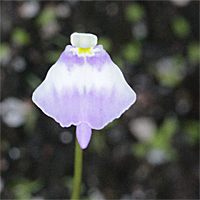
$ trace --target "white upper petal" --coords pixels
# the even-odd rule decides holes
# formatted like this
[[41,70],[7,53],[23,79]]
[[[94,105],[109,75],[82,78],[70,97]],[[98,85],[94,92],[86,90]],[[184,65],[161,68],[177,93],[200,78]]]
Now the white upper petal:
[[70,39],[72,45],[76,47],[87,48],[93,47],[97,45],[97,36],[93,34],[87,33],[78,33],[74,32],[76,33],[71,34]]

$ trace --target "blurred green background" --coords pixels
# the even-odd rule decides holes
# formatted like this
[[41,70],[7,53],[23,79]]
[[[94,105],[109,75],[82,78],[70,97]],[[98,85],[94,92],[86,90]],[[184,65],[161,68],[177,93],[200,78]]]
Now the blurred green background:
[[1,172],[0,185],[1,199],[66,199],[70,197],[73,177],[74,161],[75,127],[62,128],[52,119],[43,114],[31,101],[32,92],[43,80],[48,70],[56,60],[69,42],[70,34],[74,32],[88,32],[96,34],[99,40],[116,64],[121,68],[128,83],[137,93],[137,101],[120,119],[116,120],[100,131],[93,131],[92,139],[88,147],[84,152],[83,180],[82,185],[82,199],[199,199],[199,74],[199,2],[187,0],[153,1],[82,1],[78,0],[58,1],[1,1],[1,43],[0,50],[1,72],[1,101],[0,105],[1,127]]

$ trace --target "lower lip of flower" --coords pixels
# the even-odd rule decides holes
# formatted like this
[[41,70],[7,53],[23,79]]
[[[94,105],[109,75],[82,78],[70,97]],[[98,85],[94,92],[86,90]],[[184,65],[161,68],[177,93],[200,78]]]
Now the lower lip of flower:
[[76,134],[79,143],[82,149],[86,148],[90,140],[92,133],[92,129],[101,129],[107,125],[108,123],[121,116],[136,100],[136,94],[126,82],[121,71],[112,61],[110,57],[106,52],[101,45],[95,46],[97,42],[96,36],[92,35],[74,33],[71,37],[71,43],[76,45],[68,45],[58,60],[49,71],[45,79],[38,88],[34,91],[32,99],[35,104],[47,115],[59,122],[62,127],[68,127],[72,125],[77,126]]

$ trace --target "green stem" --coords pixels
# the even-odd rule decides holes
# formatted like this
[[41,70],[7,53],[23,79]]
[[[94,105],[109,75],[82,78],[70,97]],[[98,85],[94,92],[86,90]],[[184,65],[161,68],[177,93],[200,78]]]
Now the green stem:
[[75,151],[75,159],[74,172],[73,189],[71,199],[79,199],[80,195],[81,184],[82,172],[82,157],[83,151],[80,147],[78,142],[76,138]]

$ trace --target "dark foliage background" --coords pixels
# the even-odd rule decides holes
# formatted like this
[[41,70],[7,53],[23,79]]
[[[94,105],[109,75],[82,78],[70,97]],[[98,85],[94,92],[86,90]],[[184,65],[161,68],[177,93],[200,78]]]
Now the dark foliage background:
[[69,42],[70,34],[74,32],[90,32],[96,34],[99,38],[99,44],[103,44],[115,63],[121,68],[127,81],[136,92],[138,96],[137,101],[120,119],[116,120],[101,131],[93,131],[92,139],[88,147],[84,152],[84,159],[82,193],[82,199],[199,199],[199,63],[199,2],[187,0],[179,1],[174,0],[168,1],[86,1],[72,0],[70,1],[1,1],[1,45],[0,49],[1,71],[1,142],[1,176],[0,183],[1,199],[68,199],[70,195],[73,177],[75,127],[62,128],[53,120],[44,115],[31,101],[32,92],[43,80],[47,71],[56,60]]

